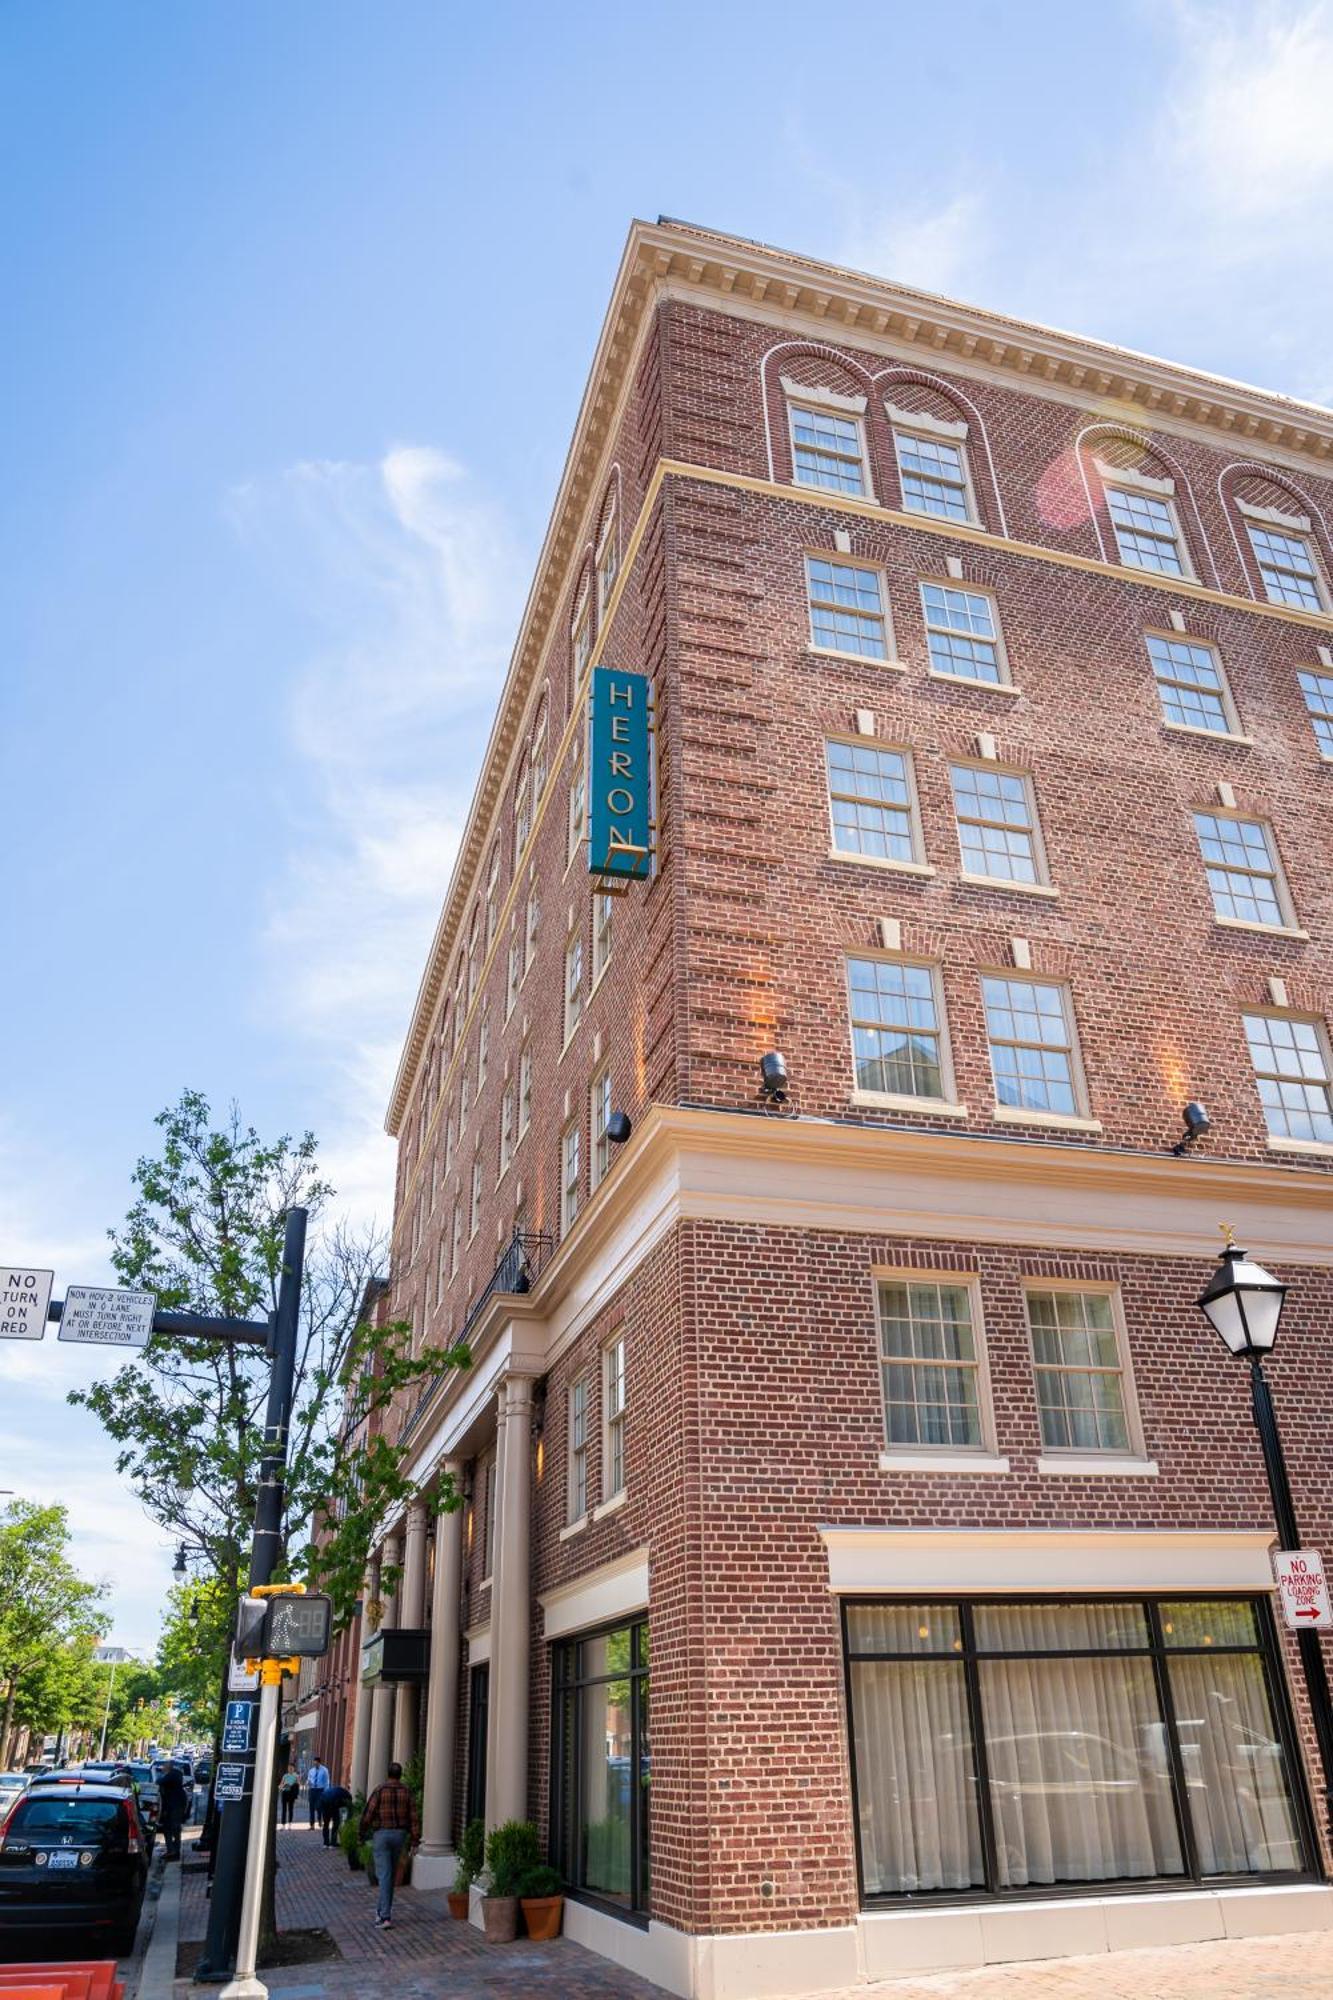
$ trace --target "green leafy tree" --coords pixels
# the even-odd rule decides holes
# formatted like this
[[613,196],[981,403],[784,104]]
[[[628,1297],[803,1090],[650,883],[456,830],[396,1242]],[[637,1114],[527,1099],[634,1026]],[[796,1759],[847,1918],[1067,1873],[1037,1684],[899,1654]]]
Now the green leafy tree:
[[186,1702],[184,1735],[198,1742],[214,1740],[220,1724],[219,1702],[221,1685],[228,1659],[235,1596],[217,1577],[203,1577],[173,1586],[158,1644],[157,1665],[162,1682],[178,1700]]
[[7,1768],[16,1731],[21,1725],[42,1733],[71,1723],[79,1700],[90,1692],[92,1681],[80,1689],[80,1673],[91,1666],[91,1648],[105,1626],[99,1606],[105,1588],[82,1579],[68,1557],[69,1535],[66,1509],[16,1499],[0,1513],[0,1684],[3,1688],[3,1719],[0,1723],[0,1768]]
[[[470,1363],[465,1346],[414,1351],[413,1328],[402,1320],[378,1326],[363,1313],[383,1257],[380,1239],[346,1229],[330,1213],[334,1191],[320,1175],[313,1134],[264,1140],[234,1109],[216,1124],[207,1099],[189,1090],[156,1120],[163,1136],[159,1157],[140,1159],[133,1174],[136,1197],[121,1230],[111,1232],[113,1265],[124,1284],[152,1290],[162,1307],[261,1321],[276,1308],[286,1213],[299,1204],[310,1212],[278,1575],[291,1574],[290,1552],[300,1550],[300,1567],[309,1571],[316,1527],[319,1580],[345,1618],[359,1594],[371,1538],[386,1509],[406,1494],[401,1452],[372,1420],[348,1436],[341,1423],[345,1390],[351,1385],[361,1414],[372,1418],[419,1379]],[[120,1449],[116,1463],[153,1517],[176,1535],[232,1604],[247,1576],[269,1377],[264,1350],[155,1334],[132,1363],[69,1400],[91,1408]],[[447,1485],[440,1504],[460,1504]],[[217,1648],[219,1680],[225,1649]]]

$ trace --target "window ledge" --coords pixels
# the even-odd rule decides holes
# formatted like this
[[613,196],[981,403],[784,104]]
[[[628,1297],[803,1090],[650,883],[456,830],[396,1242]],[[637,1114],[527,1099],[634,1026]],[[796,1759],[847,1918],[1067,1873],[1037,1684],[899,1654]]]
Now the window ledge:
[[1309,934],[1306,930],[1291,926],[1265,924],[1247,920],[1225,917],[1215,917],[1214,921],[1220,927],[1266,936],[1308,942]]
[[1121,1476],[1158,1477],[1158,1467],[1156,1461],[1127,1455],[1067,1454],[1043,1454],[1036,1460],[1036,1470],[1039,1475],[1062,1476]]
[[586,1513],[574,1521],[559,1530],[558,1540],[562,1543],[566,1542],[586,1530],[589,1524],[591,1517]]
[[829,850],[828,859],[839,862],[850,862],[855,865],[924,878],[934,877],[938,871],[931,864],[920,862],[906,862],[834,848]]
[[1074,1115],[1040,1111],[1019,1107],[996,1105],[992,1115],[997,1122],[1040,1126],[1052,1128],[1101,1134],[1104,1128],[1100,1120]]
[[591,1520],[599,1521],[615,1513],[626,1504],[628,1496],[627,1489],[622,1487],[620,1491],[601,1503],[592,1510]]
[[1011,1468],[1008,1458],[990,1453],[942,1450],[935,1451],[921,1450],[881,1451],[878,1462],[880,1470],[892,1472],[927,1472],[941,1474],[1007,1474]]
[[1182,724],[1164,719],[1161,726],[1167,731],[1217,743],[1243,747],[1253,747],[1254,739],[1248,735],[1232,731],[1216,731],[1193,725]]
[[1327,763],[1333,764],[1333,753],[1322,751],[1318,752],[1320,761]]
[[977,691],[1011,697],[1019,697],[1023,691],[1011,682],[994,682],[979,677],[951,674],[932,668],[927,668],[927,678],[947,685],[964,687]]
[[830,660],[853,664],[875,671],[887,670],[905,674],[908,670],[906,662],[897,657],[868,655],[855,652],[817,646],[807,642],[805,649],[808,656],[816,660]]
[[482,1578],[477,1587],[479,1591],[485,1590],[490,1591],[492,1579],[489,1575]]
[[921,1112],[931,1116],[962,1119],[969,1117],[969,1107],[964,1103],[855,1089],[851,1093],[849,1101],[853,1106],[911,1112]]
[[1270,1151],[1287,1152],[1326,1157],[1333,1157],[1333,1143],[1289,1137],[1268,1136],[1267,1147]]
[[1056,887],[1046,884],[1032,884],[975,874],[962,869],[958,878],[959,882],[967,886],[978,886],[993,890],[1052,900],[1058,898],[1060,893]]
[[584,1013],[581,1012],[579,1019],[564,1041],[557,1059],[557,1064],[561,1063],[572,1046],[584,1019]]
[[593,980],[588,991],[586,1006],[591,1004],[605,978],[611,963],[611,953],[608,957]]

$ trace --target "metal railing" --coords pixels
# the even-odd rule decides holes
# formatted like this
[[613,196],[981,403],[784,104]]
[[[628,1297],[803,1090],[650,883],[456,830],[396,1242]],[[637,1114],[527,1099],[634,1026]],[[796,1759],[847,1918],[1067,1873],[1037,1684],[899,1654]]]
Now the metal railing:
[[[548,1233],[516,1230],[502,1252],[491,1277],[471,1305],[452,1344],[465,1343],[489,1302],[497,1294],[520,1296],[531,1290],[553,1245],[553,1239]],[[402,1427],[399,1442],[405,1442],[413,1432],[439,1385],[439,1376],[425,1381]]]

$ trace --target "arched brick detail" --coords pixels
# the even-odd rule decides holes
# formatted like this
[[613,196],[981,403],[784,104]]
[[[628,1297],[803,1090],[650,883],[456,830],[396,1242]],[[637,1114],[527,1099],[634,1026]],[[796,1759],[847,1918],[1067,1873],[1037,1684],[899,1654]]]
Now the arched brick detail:
[[865,399],[866,409],[861,419],[866,440],[871,492],[865,497],[882,500],[885,473],[884,448],[891,445],[881,411],[877,422],[873,380],[863,365],[845,351],[818,343],[787,341],[768,349],[760,368],[770,478],[782,483],[794,482],[784,376],[813,390],[824,389],[841,396]]
[[896,367],[880,371],[875,377],[876,399],[888,430],[888,483],[884,490],[885,504],[900,507],[902,502],[896,454],[892,440],[892,425],[885,416],[884,406],[887,402],[901,409],[952,423],[962,422],[968,426],[964,444],[979,526],[1007,536],[1008,531],[996,469],[984,420],[973,401],[954,384],[925,371]]
[[1314,498],[1287,473],[1257,461],[1242,460],[1224,467],[1218,478],[1218,490],[1239,561],[1250,595],[1257,601],[1267,601],[1244,516],[1237,504],[1240,500],[1281,512],[1308,518],[1310,525],[1308,532],[1323,573],[1322,580],[1326,600],[1333,604],[1333,548],[1328,521]]
[[1155,438],[1130,426],[1108,423],[1088,427],[1078,437],[1075,448],[1089,511],[1104,561],[1118,562],[1118,549],[1114,529],[1108,517],[1103,478],[1096,461],[1173,483],[1176,516],[1194,578],[1207,586],[1222,588],[1217,567],[1188,475]]

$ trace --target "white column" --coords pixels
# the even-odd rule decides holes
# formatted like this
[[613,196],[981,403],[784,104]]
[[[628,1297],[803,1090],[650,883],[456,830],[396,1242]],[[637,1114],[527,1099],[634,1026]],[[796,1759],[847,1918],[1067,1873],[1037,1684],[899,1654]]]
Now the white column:
[[352,1657],[350,1694],[354,1704],[354,1716],[350,1774],[346,1782],[354,1795],[366,1795],[370,1723],[372,1700],[371,1691],[362,1687],[360,1680],[360,1653],[370,1632],[366,1607],[378,1597],[379,1575],[378,1563],[372,1562],[368,1567],[363,1582],[361,1615],[359,1620],[358,1643]]
[[[381,1684],[373,1688],[369,1740],[367,1783],[368,1793],[380,1784],[386,1776],[390,1759],[395,1690],[389,1685]],[[397,1566],[400,1546],[397,1534],[385,1538],[382,1555],[381,1573]],[[397,1626],[397,1592],[384,1608],[379,1629],[390,1630]]]
[[[493,1584],[491,1691],[491,1709],[497,1723],[492,1739],[496,1754],[488,1775],[487,1824],[527,1818],[527,1789],[530,1633],[531,1378],[512,1375],[505,1382],[505,1442],[502,1496],[499,1515],[499,1576]],[[494,1620],[499,1617],[498,1643]]]
[[[398,1595],[398,1628],[419,1629],[424,1625],[425,1592],[426,1530],[427,1512],[425,1502],[419,1498],[410,1503],[407,1509],[403,1575]],[[415,1753],[419,1691],[416,1683],[406,1682],[396,1687],[393,1730],[393,1759],[405,1767]]]
[[[426,1730],[422,1841],[414,1868],[414,1883],[424,1887],[449,1886],[453,1881],[452,1828],[461,1642],[460,1617],[463,1508],[437,1516]],[[457,1481],[460,1467],[451,1461],[441,1469]],[[437,1869],[436,1861],[443,1856],[444,1864]]]
[[487,1520],[482,1531],[491,1537],[492,1561],[488,1595],[490,1619],[490,1695],[488,1713],[485,1819],[487,1832],[501,1822],[496,1810],[495,1775],[498,1768],[499,1717],[496,1696],[497,1664],[502,1622],[501,1588],[505,1512],[503,1492],[506,1451],[506,1387],[502,1381],[496,1394],[496,1414],[495,1477],[491,1495],[497,1521],[493,1529]]

